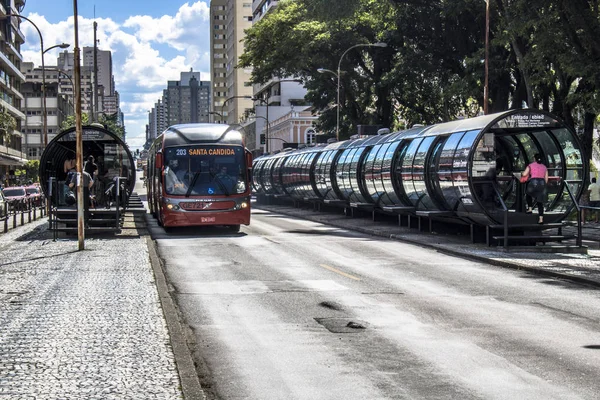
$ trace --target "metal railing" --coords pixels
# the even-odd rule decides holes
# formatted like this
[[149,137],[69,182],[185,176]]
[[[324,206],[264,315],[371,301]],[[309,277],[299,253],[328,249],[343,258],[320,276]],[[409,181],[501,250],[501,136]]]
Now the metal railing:
[[27,214],[27,223],[34,221],[38,219],[38,210],[39,212],[39,218],[44,217],[46,210],[46,198],[42,196],[34,199],[33,198],[29,198],[21,200],[7,200],[4,204],[0,214],[0,221],[3,221],[3,232],[6,233],[9,229],[9,224],[12,220],[12,229],[17,228],[19,219],[21,226],[25,224],[26,216]]

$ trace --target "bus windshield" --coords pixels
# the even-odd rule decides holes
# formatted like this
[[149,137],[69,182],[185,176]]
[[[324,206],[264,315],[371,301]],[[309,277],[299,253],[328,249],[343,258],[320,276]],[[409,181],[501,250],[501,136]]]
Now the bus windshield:
[[246,192],[245,176],[246,172],[244,148],[240,146],[208,145],[193,145],[191,146],[178,146],[165,149],[165,161],[164,178],[166,194],[191,196],[196,195],[230,195]]

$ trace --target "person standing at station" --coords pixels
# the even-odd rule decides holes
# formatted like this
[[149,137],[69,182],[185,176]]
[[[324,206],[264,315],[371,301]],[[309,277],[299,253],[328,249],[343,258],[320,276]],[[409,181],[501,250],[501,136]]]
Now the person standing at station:
[[539,218],[538,220],[538,224],[543,224],[544,206],[548,180],[548,172],[547,168],[543,163],[542,157],[538,152],[534,156],[534,161],[528,165],[522,175],[528,177],[528,180],[526,190],[526,200],[528,208],[527,211],[528,214],[532,213],[534,203],[537,204]]
[[[596,208],[600,207],[600,186],[597,182],[596,177],[593,177],[591,181],[592,182],[588,188],[590,202],[590,206]],[[599,210],[591,210],[591,213],[594,217],[594,222],[598,224],[599,218]]]

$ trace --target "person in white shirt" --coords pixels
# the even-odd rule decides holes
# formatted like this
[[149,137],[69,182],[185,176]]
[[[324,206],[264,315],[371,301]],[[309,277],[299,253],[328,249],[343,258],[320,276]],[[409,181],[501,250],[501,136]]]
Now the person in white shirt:
[[[594,176],[591,181],[592,182],[589,186],[588,189],[590,201],[590,207],[600,207],[600,186],[597,182],[597,180]],[[590,210],[595,219],[596,224],[599,219],[599,214],[598,210]]]

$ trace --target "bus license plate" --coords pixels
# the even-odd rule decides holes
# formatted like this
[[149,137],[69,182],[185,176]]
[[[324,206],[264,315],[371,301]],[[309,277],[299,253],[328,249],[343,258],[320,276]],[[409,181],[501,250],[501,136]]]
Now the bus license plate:
[[216,217],[201,217],[201,222],[206,223],[211,222],[215,222]]

